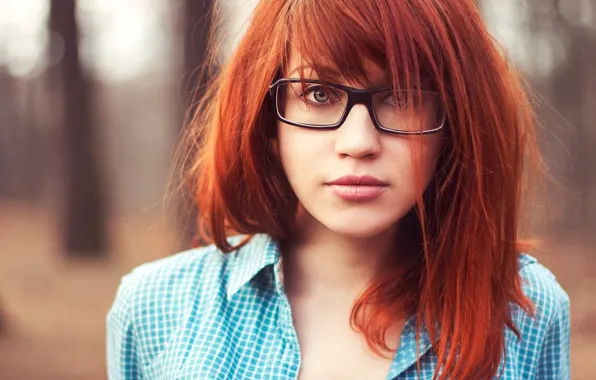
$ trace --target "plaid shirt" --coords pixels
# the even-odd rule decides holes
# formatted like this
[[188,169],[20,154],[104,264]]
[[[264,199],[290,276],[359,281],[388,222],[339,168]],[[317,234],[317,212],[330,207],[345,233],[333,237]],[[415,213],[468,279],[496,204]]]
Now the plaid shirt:
[[[292,321],[290,306],[281,286],[279,264],[280,254],[276,243],[266,235],[255,235],[247,245],[230,254],[223,254],[212,246],[194,249],[138,267],[122,279],[114,303],[107,316],[107,352],[108,376],[110,380],[155,379],[234,379],[268,379],[275,380],[296,379],[301,365],[300,351]],[[524,279],[524,291],[536,306],[536,318],[529,317],[517,307],[513,307],[514,320],[522,335],[521,341],[508,329],[504,332],[507,358],[501,362],[502,379],[570,379],[569,344],[570,335],[569,298],[550,272],[530,256],[523,254],[519,256],[520,273]],[[417,380],[416,325],[414,317],[407,321],[387,379]],[[421,379],[430,379],[438,363],[427,334],[423,329],[420,344]]]

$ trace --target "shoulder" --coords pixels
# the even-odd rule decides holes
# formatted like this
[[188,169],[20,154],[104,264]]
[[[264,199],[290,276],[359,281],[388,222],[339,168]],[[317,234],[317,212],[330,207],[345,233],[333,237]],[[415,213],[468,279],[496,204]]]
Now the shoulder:
[[202,247],[180,252],[170,256],[140,265],[134,268],[121,279],[121,287],[126,287],[135,293],[134,300],[138,303],[151,296],[155,293],[170,292],[175,292],[193,285],[202,277],[211,277],[214,269],[225,264],[226,258],[214,245]]
[[[164,258],[137,266],[122,278],[119,291],[129,293],[130,306],[133,316],[143,312],[158,304],[163,307],[165,303],[170,304],[168,308],[161,308],[160,312],[168,311],[174,313],[179,309],[184,309],[185,305],[198,296],[204,294],[211,294],[216,295],[224,286],[228,276],[229,267],[237,252],[223,253],[214,245],[207,246],[183,251]],[[229,238],[233,242],[240,242],[241,236]],[[211,292],[204,292],[200,290],[208,290]]]
[[525,296],[532,302],[534,309],[534,315],[529,315],[522,311],[517,306],[513,306],[513,321],[519,330],[521,340],[517,338],[512,332],[508,330],[507,341],[509,353],[513,355],[513,361],[524,378],[537,376],[539,378],[564,378],[568,376],[569,366],[570,322],[570,300],[568,295],[552,272],[530,255],[522,254],[519,259],[519,271]]
[[525,295],[533,302],[535,309],[535,318],[540,324],[549,325],[554,319],[562,317],[568,313],[570,302],[569,296],[558,281],[555,275],[535,258],[527,254],[521,254],[519,260],[519,271],[522,282],[522,288]]
[[[122,277],[115,299],[107,315],[108,337],[112,337],[114,347],[120,347],[126,339],[126,345],[134,345],[141,362],[148,364],[163,350],[164,346],[184,323],[189,314],[204,309],[206,305],[217,303],[223,296],[229,275],[229,268],[237,252],[223,253],[214,244],[204,247],[187,250],[161,259],[138,266]],[[230,238],[233,242],[240,241],[241,236]]]

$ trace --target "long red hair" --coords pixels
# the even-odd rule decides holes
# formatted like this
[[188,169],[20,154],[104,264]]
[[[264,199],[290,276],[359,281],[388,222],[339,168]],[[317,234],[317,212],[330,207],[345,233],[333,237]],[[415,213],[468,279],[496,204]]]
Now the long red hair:
[[504,349],[504,330],[509,327],[520,337],[509,311],[514,303],[530,314],[533,306],[523,293],[517,265],[523,173],[530,162],[539,166],[532,113],[523,86],[487,31],[474,0],[374,0],[261,0],[235,52],[214,78],[190,126],[189,140],[193,153],[189,174],[199,212],[201,237],[226,253],[234,249],[225,238],[231,233],[266,233],[278,240],[291,239],[295,212],[298,202],[270,145],[276,126],[267,97],[269,85],[287,69],[290,49],[297,49],[305,62],[324,80],[330,67],[348,79],[366,83],[364,60],[370,60],[386,70],[395,88],[414,90],[429,86],[439,93],[447,111],[446,139],[434,180],[403,222],[409,239],[400,270],[372,284],[354,305],[351,324],[364,334],[370,346],[380,354],[388,351],[383,334],[398,315],[416,313],[419,327],[426,325],[439,363],[435,377],[441,378],[482,379],[495,377]]

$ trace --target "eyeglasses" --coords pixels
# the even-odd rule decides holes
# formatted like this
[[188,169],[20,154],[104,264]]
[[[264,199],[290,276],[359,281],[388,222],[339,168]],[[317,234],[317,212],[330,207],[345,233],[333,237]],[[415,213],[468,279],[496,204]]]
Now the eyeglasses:
[[386,132],[405,135],[415,135],[435,133],[442,129],[445,123],[446,113],[438,93],[424,90],[417,91],[399,90],[393,90],[389,88],[371,89],[358,89],[342,85],[314,80],[288,79],[280,79],[270,86],[270,95],[273,102],[278,120],[288,124],[300,127],[316,129],[335,129],[340,127],[346,119],[353,106],[357,104],[365,105],[376,128]]

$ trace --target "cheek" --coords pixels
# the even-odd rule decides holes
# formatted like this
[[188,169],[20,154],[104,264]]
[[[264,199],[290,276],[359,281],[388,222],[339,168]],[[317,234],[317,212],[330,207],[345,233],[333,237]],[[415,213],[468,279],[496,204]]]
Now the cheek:
[[277,152],[285,172],[290,177],[294,167],[300,163],[299,156],[304,155],[305,153],[302,148],[303,144],[298,144],[299,136],[294,136],[293,131],[283,126],[278,127],[277,140]]
[[312,169],[321,158],[322,141],[321,131],[312,131],[282,124],[278,126],[277,140],[276,143],[277,147],[276,149],[284,170],[289,181],[294,189],[305,181],[310,175]]
[[284,156],[289,160],[293,161],[300,160],[318,160],[322,154],[327,153],[331,145],[330,134],[326,131],[303,128],[288,125],[280,123],[277,131],[278,149],[280,157]]
[[410,157],[410,167],[412,178],[412,183],[414,183],[419,191],[424,191],[428,185],[435,172],[438,159],[440,154],[442,142],[442,138],[441,134],[432,134],[413,140],[409,143]]
[[414,137],[408,139],[407,141],[401,140],[395,143],[395,146],[386,148],[393,153],[391,153],[394,171],[394,177],[402,195],[410,201],[414,201],[417,195],[423,193],[430,182],[436,170],[436,166],[441,148],[442,140],[440,134],[426,135],[422,138]]
[[410,144],[410,148],[412,152],[412,161],[414,165],[418,165],[424,168],[434,168],[435,165],[441,150],[441,136],[438,134],[434,134],[420,138],[422,140],[413,140]]

